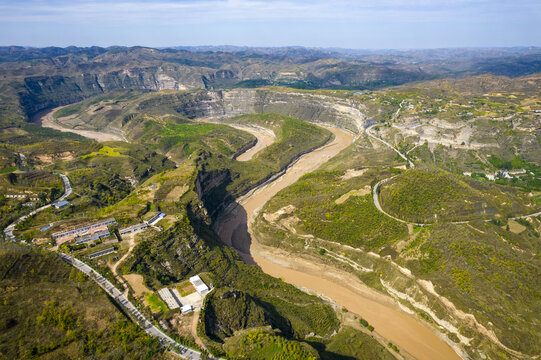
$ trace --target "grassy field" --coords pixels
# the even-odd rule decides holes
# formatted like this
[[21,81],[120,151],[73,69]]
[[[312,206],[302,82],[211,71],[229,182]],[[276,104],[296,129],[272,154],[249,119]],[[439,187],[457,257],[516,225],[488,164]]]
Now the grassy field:
[[164,312],[168,311],[167,305],[159,298],[157,294],[153,293],[151,294],[147,294],[145,298],[150,307],[153,311],[160,312]]
[[458,176],[441,170],[431,169],[424,170],[413,170],[403,173],[381,186],[380,194],[383,207],[396,216],[414,222],[453,221],[500,217],[505,218],[535,212],[535,207],[528,207],[530,199],[521,192],[511,188],[473,180],[471,178]]
[[307,344],[288,340],[268,330],[255,330],[228,339],[225,347],[228,357],[235,359],[272,360],[282,359],[301,360],[314,360],[318,359],[317,352]]
[[394,359],[387,349],[380,344],[374,339],[365,333],[348,326],[344,326],[336,335],[332,337],[330,342],[325,345],[325,351],[320,358],[323,360],[330,360],[335,359],[344,360],[348,359],[367,360],[375,359],[388,360]]
[[540,352],[539,341],[541,324],[537,315],[541,310],[540,292],[538,280],[541,275],[539,260],[534,254],[540,251],[538,229],[541,222],[535,218],[526,230],[517,235],[499,224],[478,222],[471,225],[437,224],[422,231],[418,237],[406,247],[400,255],[401,262],[415,274],[433,282],[438,292],[452,300],[458,307],[472,312],[479,321],[493,324],[493,329],[500,340],[507,346],[531,354]]
[[[295,209],[292,214],[280,216],[286,221],[287,216],[295,216],[298,220],[297,230],[303,233],[311,234],[324,239],[369,250],[377,249],[387,244],[395,242],[407,233],[406,226],[383,215],[374,206],[369,185],[370,179],[374,174],[373,170],[361,176],[346,180],[341,179],[345,172],[337,170],[330,171],[320,171],[305,175],[296,183],[277,194],[263,209],[256,221],[256,226],[265,232],[269,225],[262,214],[271,214],[291,204]],[[368,194],[360,196],[351,196],[345,202],[338,204],[338,199],[356,189],[363,189],[368,185]],[[277,236],[273,245],[278,245],[281,239]],[[267,240],[272,242],[270,235]]]
[[108,146],[104,146],[97,152],[92,152],[92,153],[81,156],[82,159],[85,159],[93,157],[98,155],[109,156],[119,156],[120,152],[115,149]]

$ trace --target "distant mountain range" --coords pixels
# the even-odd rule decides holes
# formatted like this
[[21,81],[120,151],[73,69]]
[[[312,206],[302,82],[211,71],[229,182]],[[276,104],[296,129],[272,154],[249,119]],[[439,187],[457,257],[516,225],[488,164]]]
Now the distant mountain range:
[[515,77],[541,72],[541,47],[436,49],[418,50],[375,50],[329,49],[294,47],[266,48],[262,47],[209,46],[163,48],[159,49],[140,47],[66,47],[31,48],[10,46],[0,48],[0,114],[2,123],[16,118],[29,117],[44,109],[70,103],[114,90],[132,88],[152,91],[167,89],[185,90],[194,89],[218,89],[239,87],[284,86],[303,89],[333,88],[340,89],[374,89],[417,81],[444,78],[459,78],[487,73]]

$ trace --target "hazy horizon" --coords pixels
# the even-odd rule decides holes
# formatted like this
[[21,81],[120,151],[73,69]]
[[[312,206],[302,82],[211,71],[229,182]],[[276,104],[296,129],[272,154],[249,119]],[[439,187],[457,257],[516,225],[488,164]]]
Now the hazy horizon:
[[17,2],[0,0],[0,45],[14,45],[34,47],[59,46],[142,46],[158,48],[180,46],[221,46],[276,47],[299,46],[311,48],[335,48],[369,50],[414,50],[418,49],[516,47],[541,46],[541,21],[541,5],[538,1],[480,0],[388,0],[342,1],[302,0],[223,0],[160,0],[156,2],[133,0],[114,2],[83,0],[51,0],[24,0]]

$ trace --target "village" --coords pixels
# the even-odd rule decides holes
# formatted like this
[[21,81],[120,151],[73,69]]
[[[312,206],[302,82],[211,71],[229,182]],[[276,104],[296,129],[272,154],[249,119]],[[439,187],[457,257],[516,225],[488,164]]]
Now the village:
[[[76,251],[99,245],[99,250],[86,254],[85,257],[90,260],[99,258],[116,252],[119,248],[117,244],[125,238],[130,237],[138,233],[152,229],[159,231],[164,230],[157,225],[167,214],[159,212],[143,222],[120,228],[115,218],[110,218],[96,222],[82,225],[62,231],[52,233],[51,237],[56,247],[68,246],[71,251]],[[187,314],[193,311],[197,311],[202,308],[204,297],[211,291],[212,283],[210,288],[199,275],[195,275],[179,285],[161,288],[157,293],[169,310],[175,310],[180,309],[181,314]],[[150,306],[155,304],[157,299],[153,291],[145,287],[145,291],[141,293],[135,292],[140,300]],[[128,283],[132,283],[135,288],[139,287],[138,278],[130,275],[126,277]],[[53,204],[58,210],[70,205],[68,200]],[[54,223],[42,228],[41,231],[48,231]],[[153,308],[161,308],[159,304]]]

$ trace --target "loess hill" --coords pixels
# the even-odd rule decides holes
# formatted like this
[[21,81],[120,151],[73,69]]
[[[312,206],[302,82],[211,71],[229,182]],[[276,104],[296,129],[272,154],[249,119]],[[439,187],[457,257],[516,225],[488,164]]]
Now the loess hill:
[[[380,89],[384,86],[452,74],[436,67],[425,53],[407,55],[424,59],[421,66],[376,62],[380,55],[363,58],[337,57],[330,62],[324,54],[289,50],[279,55],[252,53],[212,53],[140,48],[0,49],[0,71],[7,76],[0,81],[0,206],[2,227],[35,207],[58,198],[64,189],[57,173],[67,174],[73,187],[69,208],[46,210],[18,225],[15,233],[26,241],[49,249],[53,232],[113,216],[121,227],[143,222],[159,212],[168,214],[159,227],[115,243],[112,254],[87,261],[120,288],[126,286],[131,300],[181,342],[197,348],[202,342],[211,353],[230,358],[368,359],[400,357],[400,349],[379,337],[353,315],[319,297],[310,295],[243,262],[235,250],[220,242],[213,227],[218,216],[234,199],[277,174],[299,156],[330,141],[332,133],[317,125],[331,124],[359,134],[354,143],[315,172],[306,175],[268,202],[253,223],[259,241],[314,262],[347,271],[369,286],[396,299],[422,321],[475,359],[535,358],[540,350],[539,234],[541,227],[540,217],[513,220],[509,218],[539,211],[540,197],[539,75],[531,75],[516,79],[486,75],[462,79],[438,80]],[[162,358],[162,349],[119,312],[101,290],[48,251],[2,243],[0,253],[1,354],[10,357],[115,357]],[[155,293],[165,286],[180,287],[195,273],[214,286],[200,314],[188,318],[168,309]],[[128,142],[97,142],[69,132],[62,133],[29,122],[39,111],[65,105],[50,117],[64,128],[122,135]],[[523,76],[535,67],[535,55],[526,54],[530,62],[518,73],[509,73],[509,58],[451,63],[452,73],[491,71]],[[274,131],[276,141],[245,163],[234,158],[255,143],[254,137],[227,124],[258,125]],[[60,250],[81,258],[110,246],[99,241],[91,244],[64,244]],[[379,193],[384,210],[405,221],[430,223],[422,227],[399,222],[378,211],[371,198],[374,184],[392,176]],[[395,146],[416,164],[414,171],[390,149],[366,135],[364,129],[373,123],[373,133]],[[24,193],[30,199],[5,196]],[[336,87],[331,90],[298,89]],[[290,86],[256,88],[262,85]],[[503,176],[504,171],[520,175]]]

